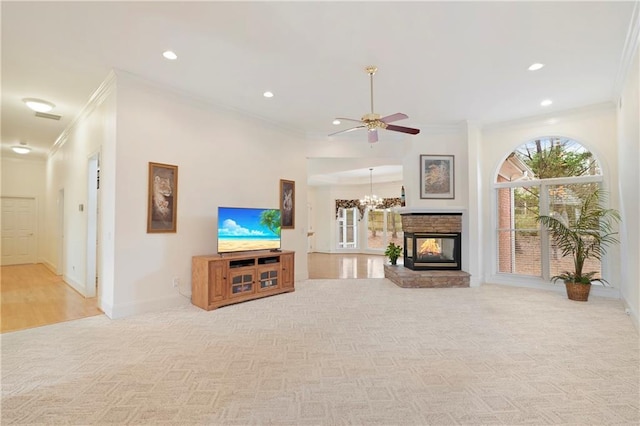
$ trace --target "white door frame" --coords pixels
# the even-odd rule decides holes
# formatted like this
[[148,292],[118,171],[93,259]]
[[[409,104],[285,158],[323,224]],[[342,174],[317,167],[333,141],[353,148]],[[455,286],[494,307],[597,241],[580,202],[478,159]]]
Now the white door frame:
[[97,292],[96,290],[98,279],[98,245],[98,189],[97,187],[100,152],[92,154],[88,159],[88,177],[87,186],[88,190],[87,199],[87,219],[86,278],[85,297],[95,297]]
[[56,274],[64,276],[65,269],[64,265],[65,259],[65,238],[64,234],[65,230],[64,223],[65,217],[64,194],[64,188],[60,188],[58,192],[57,206],[58,214],[58,221],[57,228],[58,226],[57,242],[58,250],[57,257]]

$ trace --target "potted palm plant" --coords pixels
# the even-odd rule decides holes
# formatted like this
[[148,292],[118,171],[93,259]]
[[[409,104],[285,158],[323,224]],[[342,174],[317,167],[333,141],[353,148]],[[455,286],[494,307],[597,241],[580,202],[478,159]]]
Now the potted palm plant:
[[403,249],[401,246],[397,245],[393,242],[390,242],[387,247],[384,253],[384,255],[388,257],[391,263],[391,265],[396,265],[398,257],[402,254]]
[[585,260],[592,258],[601,260],[607,247],[618,242],[615,236],[614,225],[620,221],[619,211],[602,207],[600,200],[603,192],[599,189],[595,189],[583,198],[575,219],[571,221],[564,217],[555,214],[538,216],[537,221],[547,228],[550,236],[561,252],[563,257],[571,257],[573,261],[573,270],[563,272],[551,278],[553,282],[564,280],[569,300],[587,301],[591,286],[591,282],[598,281],[607,285],[607,281],[600,277],[596,277],[597,272],[592,271],[584,272]]

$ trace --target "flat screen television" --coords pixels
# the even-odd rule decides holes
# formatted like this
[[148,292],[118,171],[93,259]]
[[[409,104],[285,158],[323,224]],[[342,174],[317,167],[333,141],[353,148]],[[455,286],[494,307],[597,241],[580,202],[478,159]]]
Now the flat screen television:
[[280,209],[255,208],[218,207],[218,253],[224,253],[263,250],[276,250],[281,248],[281,220]]

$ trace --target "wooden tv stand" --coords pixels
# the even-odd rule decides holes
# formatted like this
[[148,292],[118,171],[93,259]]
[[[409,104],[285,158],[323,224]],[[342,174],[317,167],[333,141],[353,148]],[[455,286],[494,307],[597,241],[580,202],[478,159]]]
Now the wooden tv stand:
[[261,251],[247,253],[194,256],[192,260],[192,304],[206,310],[211,310],[227,305],[282,293],[294,291],[294,251],[277,251],[279,252]]

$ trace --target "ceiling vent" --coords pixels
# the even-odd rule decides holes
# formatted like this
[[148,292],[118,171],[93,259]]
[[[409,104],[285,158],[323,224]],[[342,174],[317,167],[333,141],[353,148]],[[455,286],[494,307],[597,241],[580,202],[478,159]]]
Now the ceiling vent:
[[36,112],[35,115],[37,117],[55,120],[60,120],[62,116],[60,115],[53,114],[40,112]]

